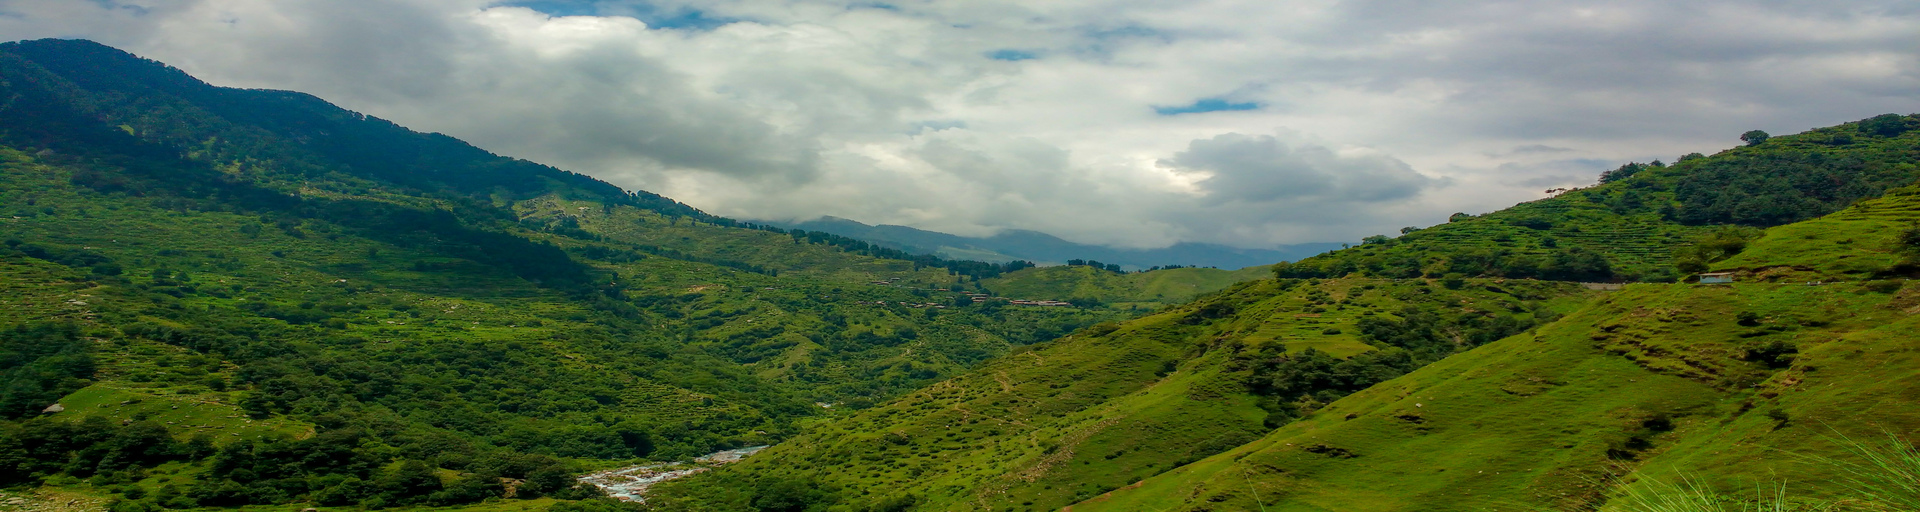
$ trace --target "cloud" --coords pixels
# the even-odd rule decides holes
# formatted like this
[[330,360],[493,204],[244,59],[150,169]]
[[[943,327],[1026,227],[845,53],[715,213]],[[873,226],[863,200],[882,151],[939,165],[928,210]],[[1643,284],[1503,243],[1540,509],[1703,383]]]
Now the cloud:
[[1909,1],[1657,0],[1426,3],[1391,0],[1173,3],[1124,0],[1037,3],[994,0],[907,3],[711,0],[275,0],[0,0],[0,38],[87,37],[170,63],[219,85],[299,90],[421,130],[447,133],[495,151],[670,195],[719,214],[748,218],[838,217],[975,234],[1008,228],[1041,230],[1082,242],[1148,246],[1193,240],[1247,246],[1357,238],[1541,197],[1543,187],[1586,183],[1607,167],[1734,146],[1750,128],[1781,134],[1893,112],[1920,111],[1920,10]]
[[1519,155],[1527,155],[1548,154],[1572,152],[1576,150],[1571,148],[1557,147],[1540,144],[1530,144],[1516,147],[1506,154],[1510,156]]
[[1209,196],[1218,200],[1261,203],[1282,200],[1313,199],[1362,202],[1375,202],[1407,198],[1434,184],[1433,180],[1419,174],[1402,161],[1378,152],[1359,149],[1338,152],[1322,146],[1304,144],[1291,146],[1270,135],[1251,136],[1235,133],[1190,142],[1188,149],[1158,163],[1184,175],[1203,175],[1193,183]]

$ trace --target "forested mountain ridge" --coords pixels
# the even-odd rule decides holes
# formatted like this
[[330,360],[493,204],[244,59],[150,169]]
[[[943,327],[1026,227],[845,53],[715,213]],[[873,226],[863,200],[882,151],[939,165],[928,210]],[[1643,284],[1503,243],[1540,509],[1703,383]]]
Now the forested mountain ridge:
[[1383,277],[1438,277],[1450,275],[1593,281],[1671,282],[1684,277],[1679,267],[1698,272],[1721,254],[1711,247],[1704,255],[1696,245],[1707,238],[1742,239],[1756,235],[1758,229],[1807,220],[1831,213],[1920,178],[1920,117],[1889,114],[1783,137],[1753,137],[1748,144],[1708,156],[1688,154],[1671,163],[1630,163],[1603,175],[1596,186],[1564,191],[1555,196],[1482,215],[1455,214],[1448,223],[1421,229],[1408,228],[1400,237],[1374,236],[1355,249],[1328,253],[1275,267],[1284,277],[1327,277],[1354,273]]
[[957,291],[1014,266],[926,259],[827,234],[750,228],[644,192],[630,193],[587,177],[487,153],[442,135],[421,134],[296,93],[216,88],[160,64],[89,42],[46,40],[0,44],[0,276],[0,373],[0,481],[116,498],[122,511],[304,502],[330,506],[452,505],[501,498],[511,478],[521,499],[590,497],[569,475],[611,461],[685,458],[717,449],[775,442],[795,432],[799,421],[889,399],[999,354],[1128,313],[1104,308],[1033,308],[973,303]]
[[[185,158],[221,166],[221,171],[280,191],[298,192],[304,179],[328,177],[354,195],[415,195],[436,193],[510,201],[561,191],[617,204],[638,206],[667,215],[709,220],[713,217],[691,207],[645,191],[629,192],[589,177],[522,160],[503,158],[442,134],[420,134],[378,118],[342,109],[310,95],[288,91],[213,87],[169,66],[88,41],[74,40],[43,40],[0,44],[0,58],[5,58],[15,97],[6,110],[19,121],[46,121],[64,116],[83,116],[118,127],[145,142],[181,152]],[[387,191],[370,182],[355,182],[352,178],[378,181]],[[16,134],[27,126],[9,123]],[[106,142],[96,137],[75,143]]]

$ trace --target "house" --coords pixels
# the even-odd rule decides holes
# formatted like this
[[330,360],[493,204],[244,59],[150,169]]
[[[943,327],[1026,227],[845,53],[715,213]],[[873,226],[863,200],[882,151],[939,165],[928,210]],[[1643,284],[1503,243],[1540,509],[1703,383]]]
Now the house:
[[1698,275],[1700,284],[1724,284],[1731,283],[1735,280],[1733,274],[1729,272],[1721,272],[1719,273],[1703,273]]

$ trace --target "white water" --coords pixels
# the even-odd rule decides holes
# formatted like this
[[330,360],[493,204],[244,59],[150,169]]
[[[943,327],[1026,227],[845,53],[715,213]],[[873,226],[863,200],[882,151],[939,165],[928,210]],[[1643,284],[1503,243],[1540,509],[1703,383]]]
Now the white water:
[[658,483],[681,478],[709,470],[722,465],[738,461],[763,449],[768,446],[756,446],[716,452],[696,459],[692,462],[673,462],[642,465],[599,472],[583,476],[579,480],[597,487],[616,499],[627,501],[644,501],[643,497],[648,488]]

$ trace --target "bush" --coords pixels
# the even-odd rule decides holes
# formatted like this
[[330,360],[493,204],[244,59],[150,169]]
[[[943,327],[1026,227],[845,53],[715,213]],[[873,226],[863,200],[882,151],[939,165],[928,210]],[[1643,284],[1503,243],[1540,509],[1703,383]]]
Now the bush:
[[1790,367],[1799,353],[1796,345],[1780,339],[1767,342],[1746,348],[1745,360],[1759,363],[1770,369],[1778,369]]
[[643,504],[626,502],[605,498],[596,498],[573,501],[562,501],[554,503],[547,511],[552,512],[639,512],[647,509]]
[[1876,280],[1866,282],[1861,286],[1867,291],[1879,293],[1893,293],[1897,292],[1904,287],[1905,282],[1896,280]]
[[442,490],[432,493],[427,502],[436,506],[445,506],[457,504],[478,502],[490,498],[502,496],[506,490],[498,474],[483,472],[463,476]]
[[1895,240],[1897,249],[1908,251],[1920,251],[1920,224],[1914,224],[1900,231],[1897,235]]
[[1897,136],[1909,130],[1910,127],[1905,116],[1890,113],[1873,117],[1859,123],[1859,130],[1864,133],[1876,136],[1888,137]]
[[805,512],[827,504],[829,497],[818,485],[810,480],[779,478],[769,478],[762,481],[751,501],[751,506],[762,512]]

